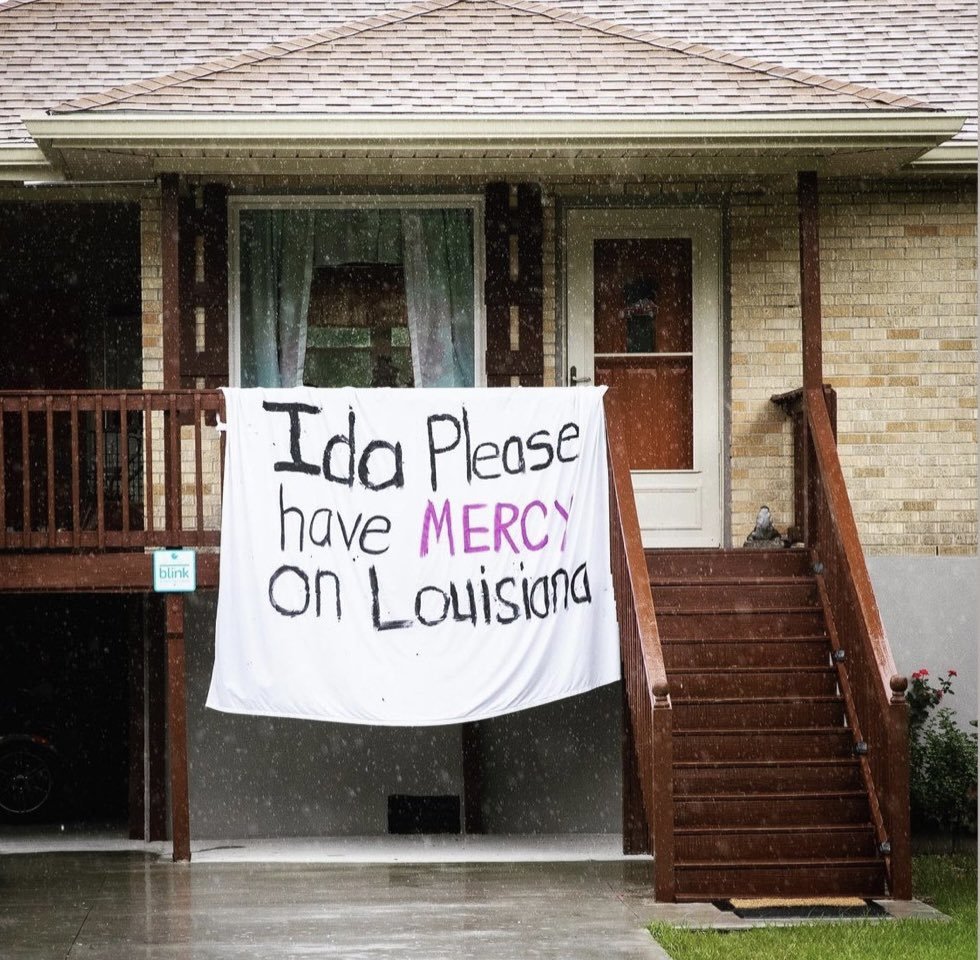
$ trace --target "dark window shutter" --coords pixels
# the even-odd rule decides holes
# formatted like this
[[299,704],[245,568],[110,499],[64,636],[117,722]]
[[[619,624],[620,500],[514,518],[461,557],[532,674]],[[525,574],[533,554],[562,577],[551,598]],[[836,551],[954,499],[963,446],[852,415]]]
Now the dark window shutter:
[[[227,384],[229,375],[228,352],[228,267],[227,244],[227,190],[222,185],[208,185],[203,188],[199,204],[194,197],[182,198],[180,203],[179,268],[181,343],[181,382],[183,387],[194,387],[201,377],[208,388]],[[203,343],[199,346],[197,332],[198,309],[204,310]],[[203,242],[203,278],[198,271],[198,249]]]
[[[487,327],[486,373],[488,386],[509,386],[516,377],[521,386],[540,386],[543,382],[543,225],[540,187],[536,184],[521,184],[513,188],[508,183],[492,183],[487,185],[485,212],[486,249],[486,273],[485,296]],[[512,318],[516,314],[517,335],[515,344],[512,339]]]

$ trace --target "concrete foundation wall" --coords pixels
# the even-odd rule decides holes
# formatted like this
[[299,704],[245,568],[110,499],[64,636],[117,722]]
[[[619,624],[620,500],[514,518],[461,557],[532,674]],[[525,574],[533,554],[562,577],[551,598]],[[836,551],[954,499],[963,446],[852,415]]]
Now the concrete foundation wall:
[[932,680],[952,668],[957,671],[952,696],[943,704],[954,708],[960,723],[965,727],[970,720],[977,718],[977,681],[978,607],[980,600],[980,557],[947,557],[871,556],[867,561],[882,619],[899,672],[906,675],[923,668],[928,669]]
[[[387,832],[387,794],[463,794],[460,727],[380,728],[221,714],[204,708],[213,658],[215,596],[200,593],[187,600],[188,727],[190,762],[191,830],[196,839],[291,836],[380,835]],[[621,693],[616,684],[585,695],[480,723],[483,822],[485,832],[503,834],[562,833],[615,833],[621,831]],[[977,663],[978,557],[934,558],[880,555],[868,561],[884,625],[900,672],[906,674],[925,667],[933,678],[953,667],[958,673],[950,703],[964,726],[977,715]]]
[[[458,725],[426,728],[373,727],[234,715],[208,710],[205,703],[213,663],[215,594],[189,596],[186,607],[187,694],[191,829],[194,839],[387,834],[387,795],[391,794],[463,794],[461,729]],[[615,684],[589,694],[480,724],[484,758],[483,813],[487,833],[599,833],[620,831],[620,691]]]
[[189,768],[192,835],[196,838],[351,835],[381,834],[387,832],[387,795],[391,793],[422,794],[462,794],[460,731],[458,726],[419,729],[366,727],[285,719],[239,716],[209,710],[204,707],[213,663],[215,596],[199,594],[188,601],[186,628]]
[[482,809],[484,830],[488,833],[622,833],[621,687],[616,683],[585,694],[540,707],[479,723],[482,748]]

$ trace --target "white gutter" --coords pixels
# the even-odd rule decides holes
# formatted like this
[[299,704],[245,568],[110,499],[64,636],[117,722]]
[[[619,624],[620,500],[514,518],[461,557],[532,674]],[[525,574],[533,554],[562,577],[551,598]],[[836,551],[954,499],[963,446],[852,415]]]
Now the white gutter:
[[48,182],[59,182],[64,180],[63,174],[55,170],[42,150],[36,146],[19,144],[11,146],[0,145],[0,181],[7,180],[21,181],[26,180],[42,180]]
[[34,145],[16,144],[12,145],[0,145],[0,166],[25,166],[46,164],[46,159],[42,151]]
[[27,129],[44,150],[124,148],[137,153],[157,149],[264,146],[317,147],[324,149],[376,149],[395,148],[476,150],[541,149],[669,149],[687,147],[717,150],[866,147],[932,148],[950,139],[960,128],[967,115],[920,111],[860,111],[834,113],[669,115],[638,117],[535,117],[526,115],[483,117],[445,116],[431,117],[324,115],[135,114],[90,112],[24,118]]
[[978,143],[954,143],[933,148],[912,163],[913,167],[926,169],[938,167],[959,168],[977,167],[978,157]]

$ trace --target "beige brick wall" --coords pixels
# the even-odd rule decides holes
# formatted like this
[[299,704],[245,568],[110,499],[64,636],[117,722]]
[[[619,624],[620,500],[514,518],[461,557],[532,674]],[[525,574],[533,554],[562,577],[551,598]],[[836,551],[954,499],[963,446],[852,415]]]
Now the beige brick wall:
[[159,195],[143,197],[140,204],[140,239],[142,314],[142,348],[143,382],[145,389],[163,388],[162,303],[161,257],[161,203]]
[[[913,183],[871,186],[825,183],[821,190],[821,256],[825,378],[838,392],[839,449],[863,544],[869,553],[955,554],[976,552],[976,209],[974,188]],[[751,527],[758,504],[767,500],[783,525],[791,513],[787,492],[791,476],[789,431],[767,397],[800,384],[798,242],[795,196],[790,193],[771,197],[733,198],[731,248],[732,539],[737,543]]]
[[913,182],[906,191],[892,186],[861,192],[844,187],[824,192],[821,219],[823,261],[822,288],[826,329],[825,375],[838,391],[840,454],[864,543],[869,552],[943,554],[973,553],[977,546],[976,435],[976,195],[973,187],[931,188]]
[[[820,187],[825,376],[838,390],[841,457],[863,541],[869,553],[965,554],[976,550],[976,194],[972,184],[947,185],[920,181],[866,185],[826,182]],[[659,203],[681,199],[730,204],[730,288],[731,537],[738,544],[752,527],[759,503],[769,503],[780,526],[786,527],[791,515],[792,462],[790,428],[768,397],[801,384],[798,242],[796,196],[790,177],[772,181],[666,181],[639,177],[609,181],[578,176],[544,178],[544,318],[545,384],[563,382],[560,358],[565,333],[561,326],[560,245],[555,202],[583,196],[632,203]],[[144,380],[147,387],[162,386],[159,224],[159,200],[151,197],[142,203],[143,321]],[[402,183],[368,177],[317,182],[316,187],[356,193],[445,189],[441,178],[404,178]],[[309,189],[314,183],[258,177],[232,184],[233,189]],[[215,472],[210,471],[207,525],[218,524]],[[481,192],[486,178],[472,177],[464,185]]]
[[797,215],[795,192],[735,195],[731,200],[730,237],[731,368],[730,373],[731,444],[730,448],[731,520],[732,543],[738,545],[752,528],[760,504],[769,504],[777,527],[784,530],[791,523],[793,471],[791,436],[783,413],[769,401],[772,395],[801,386],[800,308]]
[[[163,372],[161,252],[161,206],[159,194],[142,198],[140,209],[142,317],[143,329],[142,344],[143,384],[146,389],[163,389]],[[201,436],[202,465],[203,515],[205,529],[214,530],[220,528],[220,455],[219,436],[213,426],[206,425],[202,416]],[[181,492],[181,515],[185,529],[194,529],[196,525],[196,460],[193,425],[183,425],[180,430]],[[162,526],[164,515],[164,428],[162,412],[152,414],[153,468],[154,522],[157,527]]]
[[[142,358],[143,384],[145,389],[161,389],[163,385],[162,273],[161,266],[161,202],[159,194],[143,197],[140,203],[140,254],[141,272]],[[162,414],[152,413],[150,428],[153,456],[151,483],[154,513],[153,521],[155,528],[162,526],[164,518],[164,435]],[[144,455],[144,465],[148,461]]]

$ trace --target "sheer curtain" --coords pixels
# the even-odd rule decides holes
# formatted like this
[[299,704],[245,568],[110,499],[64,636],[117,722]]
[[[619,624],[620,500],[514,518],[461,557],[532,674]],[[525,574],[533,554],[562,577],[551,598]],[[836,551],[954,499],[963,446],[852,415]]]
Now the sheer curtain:
[[302,384],[307,342],[307,317],[313,273],[316,267],[371,263],[401,264],[403,268],[415,386],[472,386],[474,382],[474,297],[472,213],[465,209],[245,210],[241,216],[241,378],[243,386],[293,386]]
[[242,385],[247,386],[289,387],[301,385],[306,351],[307,317],[313,268],[314,214],[310,211],[265,210],[252,212],[242,217],[241,236],[241,255]]
[[414,378],[415,386],[472,386],[474,373],[473,314],[473,276],[471,219],[467,210],[414,210],[403,212],[404,267]]

